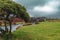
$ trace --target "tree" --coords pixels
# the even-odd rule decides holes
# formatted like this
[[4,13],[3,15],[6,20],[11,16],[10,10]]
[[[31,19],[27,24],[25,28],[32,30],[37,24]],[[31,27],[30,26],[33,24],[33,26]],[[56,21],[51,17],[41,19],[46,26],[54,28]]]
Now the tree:
[[5,20],[4,24],[5,22],[5,28],[7,33],[7,28],[6,21],[9,21],[10,27],[10,34],[11,32],[11,21],[9,17],[10,17],[10,14],[13,14],[14,17],[15,15],[19,18],[23,18],[22,19],[26,21],[24,22],[28,22],[30,18],[24,6],[21,5],[17,3],[10,0],[0,0],[0,15],[1,17],[0,18]]
[[2,16],[6,15],[10,16],[8,15],[13,14],[15,15],[19,18],[21,18],[25,20],[27,22],[28,22],[30,17],[29,16],[24,6],[21,5],[17,3],[10,0],[0,0],[0,15],[4,15]]

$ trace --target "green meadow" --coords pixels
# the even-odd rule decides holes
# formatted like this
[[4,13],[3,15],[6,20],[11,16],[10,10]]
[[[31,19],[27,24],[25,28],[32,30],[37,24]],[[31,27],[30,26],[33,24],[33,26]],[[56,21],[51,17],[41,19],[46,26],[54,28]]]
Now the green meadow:
[[38,24],[32,25],[20,27],[17,31],[13,32],[13,36],[11,40],[60,40],[60,22],[41,22]]

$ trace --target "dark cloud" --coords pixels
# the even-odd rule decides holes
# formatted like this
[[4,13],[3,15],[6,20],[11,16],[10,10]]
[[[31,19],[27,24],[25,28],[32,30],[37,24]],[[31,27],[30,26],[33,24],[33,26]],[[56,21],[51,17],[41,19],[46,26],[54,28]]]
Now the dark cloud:
[[56,12],[52,12],[51,14],[47,15],[49,13],[43,12],[34,12],[33,9],[35,6],[43,6],[47,3],[51,1],[56,1],[60,2],[60,0],[15,0],[15,2],[19,3],[26,7],[27,10],[31,16],[36,16],[37,17],[41,16],[52,17],[58,17],[59,19],[60,15],[60,3],[57,5],[55,9],[58,11]]
[[29,8],[39,5],[43,6],[45,3],[49,1],[50,0],[14,0],[17,2],[21,4],[27,8]]

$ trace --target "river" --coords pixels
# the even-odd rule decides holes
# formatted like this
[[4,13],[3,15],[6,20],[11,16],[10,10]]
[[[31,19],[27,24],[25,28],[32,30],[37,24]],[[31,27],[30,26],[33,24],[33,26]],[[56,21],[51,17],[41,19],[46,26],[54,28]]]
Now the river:
[[[24,26],[22,24],[18,24],[16,25],[12,25],[12,29],[11,32],[16,31],[16,28]],[[0,27],[4,30],[5,30],[5,27],[3,26]],[[9,28],[11,27],[7,26],[8,29],[11,29]]]

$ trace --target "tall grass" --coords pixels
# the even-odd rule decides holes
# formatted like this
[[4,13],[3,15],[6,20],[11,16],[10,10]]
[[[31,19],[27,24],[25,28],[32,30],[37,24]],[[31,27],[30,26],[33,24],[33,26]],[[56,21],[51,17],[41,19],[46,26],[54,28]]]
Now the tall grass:
[[25,26],[21,27],[15,32],[13,32],[13,38],[10,40],[60,40],[60,22],[42,22],[40,23],[35,25]]

